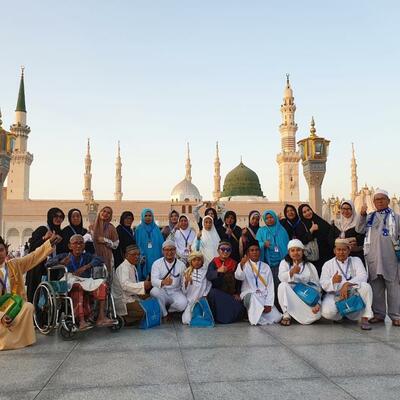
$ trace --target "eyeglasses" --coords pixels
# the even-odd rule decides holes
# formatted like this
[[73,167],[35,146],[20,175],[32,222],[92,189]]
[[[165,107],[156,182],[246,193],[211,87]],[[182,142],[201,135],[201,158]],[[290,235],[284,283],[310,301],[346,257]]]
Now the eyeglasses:
[[229,247],[221,247],[218,249],[222,252],[228,253],[231,252],[231,248]]
[[53,217],[55,218],[64,219],[64,216],[61,214],[57,214]]

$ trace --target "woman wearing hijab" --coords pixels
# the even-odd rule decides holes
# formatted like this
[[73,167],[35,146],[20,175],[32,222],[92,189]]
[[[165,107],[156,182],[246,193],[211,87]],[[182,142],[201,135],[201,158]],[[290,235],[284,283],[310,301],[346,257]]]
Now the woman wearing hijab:
[[206,215],[203,219],[203,230],[198,233],[197,237],[196,246],[196,250],[201,252],[204,258],[204,266],[208,267],[209,263],[216,257],[218,256],[218,247],[220,239],[213,222],[213,217]]
[[[58,237],[56,241],[57,245],[54,253],[53,250],[53,255],[61,253],[62,249],[61,243],[62,239],[61,232],[61,225],[65,217],[65,215],[61,209],[57,208],[52,208],[48,210],[47,217],[47,225],[40,226],[33,232],[31,237],[29,240],[29,253],[31,253],[39,247],[45,242],[47,233],[50,231],[55,233]],[[42,279],[42,275],[46,275],[45,262],[43,261],[34,268],[28,271],[26,275],[27,297],[28,301],[32,302],[35,291]]]
[[312,236],[299,216],[296,208],[292,205],[286,204],[284,208],[284,218],[280,220],[281,225],[284,227],[288,234],[290,240],[297,239],[301,241],[305,245],[312,240]]
[[306,245],[305,252],[308,259],[314,263],[320,277],[323,264],[333,257],[333,243],[332,226],[326,221],[316,214],[308,204],[301,204],[298,209],[298,212],[301,219],[314,240],[315,240],[318,248],[318,259],[314,259],[310,257]]
[[119,244],[117,248],[114,252],[115,267],[117,268],[124,260],[125,256],[126,249],[128,246],[136,244],[134,236],[134,232],[131,226],[134,220],[134,216],[132,212],[128,211],[124,211],[121,215],[120,219],[120,223],[116,229],[118,236],[119,240]]
[[365,235],[356,232],[355,228],[357,220],[357,215],[354,207],[354,203],[350,200],[343,200],[340,205],[340,217],[335,221],[333,221],[334,239],[338,238],[345,239],[349,239],[351,246],[351,251],[350,255],[359,257],[364,263],[364,258],[363,247]]
[[258,245],[258,241],[256,237],[258,230],[260,226],[259,223],[261,216],[259,212],[254,210],[249,213],[248,221],[249,221],[248,227],[243,228],[241,237],[239,243],[239,248],[240,256],[242,257],[247,253],[247,248],[254,244]]
[[236,263],[240,262],[239,243],[240,238],[242,234],[242,229],[236,225],[237,221],[237,217],[235,212],[231,211],[226,211],[224,218],[224,224],[216,228],[221,239],[221,241],[225,241],[230,243],[232,248],[230,257],[237,262]]
[[182,214],[178,220],[178,226],[175,232],[174,236],[174,240],[176,245],[176,250],[177,256],[186,266],[187,264],[188,257],[192,249],[192,245],[195,241],[196,237],[196,233],[191,227],[187,216]]
[[[287,247],[289,240],[288,234],[279,221],[277,214],[272,210],[265,210],[262,216],[265,226],[259,228],[256,236],[261,250],[260,260],[263,262],[268,264],[271,270],[273,276],[275,293],[277,293],[277,289],[280,282],[278,277],[279,273],[279,265],[281,261],[287,254]],[[280,307],[276,297],[275,300],[275,304],[280,310]]]
[[88,232],[88,230],[83,227],[83,219],[81,211],[78,209],[74,208],[68,211],[67,217],[69,225],[63,228],[61,232],[62,239],[61,246],[61,251],[58,253],[68,253],[69,249],[68,245],[70,239],[73,235],[78,234],[83,236],[85,240],[85,251],[89,253],[94,254],[94,248],[91,236]]
[[111,223],[113,212],[112,208],[108,206],[104,206],[99,212],[94,223],[93,230],[93,239],[95,250],[95,255],[102,257],[107,267],[109,274],[114,266],[114,262],[113,251],[118,247],[119,243],[118,235],[116,229],[112,223]]
[[159,228],[154,221],[154,214],[151,209],[145,208],[141,214],[141,222],[137,227],[135,233],[135,238],[137,245],[140,249],[141,256],[143,257],[141,265],[138,269],[140,281],[146,280],[149,277],[153,263],[158,259],[162,257],[162,246],[164,239]]
[[169,223],[168,224],[168,225],[163,228],[162,228],[161,232],[164,238],[165,241],[169,235],[174,232],[177,226],[179,217],[179,213],[175,210],[171,210],[168,216]]

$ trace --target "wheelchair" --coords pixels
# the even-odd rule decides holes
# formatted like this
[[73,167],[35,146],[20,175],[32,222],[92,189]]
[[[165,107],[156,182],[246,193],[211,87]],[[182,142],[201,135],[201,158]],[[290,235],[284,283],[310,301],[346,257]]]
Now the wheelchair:
[[[68,271],[66,267],[62,265],[47,268],[47,280],[42,281],[37,288],[34,294],[33,300],[34,310],[34,323],[36,327],[42,334],[47,335],[56,330],[64,340],[72,340],[79,331],[74,314],[74,307],[72,299],[68,294],[67,275]],[[105,265],[92,268],[92,279],[106,279],[107,285],[106,313],[109,318],[116,321],[109,329],[113,332],[119,331],[124,325],[124,319],[117,315],[114,300],[111,291],[112,280]]]

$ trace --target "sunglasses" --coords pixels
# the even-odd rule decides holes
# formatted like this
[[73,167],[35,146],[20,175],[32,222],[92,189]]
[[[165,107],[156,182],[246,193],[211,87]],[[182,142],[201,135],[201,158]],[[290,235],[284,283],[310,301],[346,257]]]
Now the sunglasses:
[[220,247],[219,250],[226,253],[231,252],[231,248],[229,247]]
[[55,218],[64,219],[64,216],[61,214],[57,214],[53,217]]

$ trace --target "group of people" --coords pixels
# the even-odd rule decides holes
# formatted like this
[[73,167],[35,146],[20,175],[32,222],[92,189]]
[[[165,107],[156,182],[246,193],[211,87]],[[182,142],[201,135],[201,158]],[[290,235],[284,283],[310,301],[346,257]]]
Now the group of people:
[[[200,216],[201,205],[195,208],[194,214],[198,229],[191,226],[189,217],[174,210],[169,213],[169,225],[161,228],[156,224],[153,211],[147,208],[142,211],[140,224],[133,229],[134,215],[129,211],[123,212],[117,227],[112,224],[112,210],[109,206],[101,209],[93,225],[85,230],[81,212],[75,208],[68,212],[68,225],[61,229],[64,217],[62,210],[55,208],[49,209],[47,223],[34,231],[29,242],[29,254],[23,258],[7,259],[8,244],[0,239],[0,295],[18,294],[26,300],[19,314],[13,319],[2,311],[0,298],[0,350],[22,347],[33,343],[35,338],[32,320],[33,309],[31,303],[36,289],[49,267],[61,264],[67,268],[69,293],[73,300],[75,317],[81,331],[95,326],[110,326],[114,322],[105,314],[106,292],[111,289],[118,307],[118,312],[129,326],[145,315],[140,303],[150,297],[158,300],[163,317],[168,318],[170,313],[182,312],[182,322],[190,325],[194,306],[201,299],[206,298],[215,321],[225,324],[247,319],[252,325],[279,323],[284,326],[290,325],[293,319],[302,324],[310,324],[322,317],[336,322],[344,317],[354,320],[360,320],[362,329],[371,330],[370,323],[383,322],[388,314],[394,326],[400,326],[400,217],[389,208],[390,199],[386,190],[376,190],[374,197],[375,211],[368,213],[365,206],[358,215],[351,200],[343,201],[340,206],[340,217],[334,221],[324,221],[307,203],[299,206],[286,205],[281,216],[272,210],[250,212],[247,227],[238,227],[236,213],[230,210],[221,215],[211,206]],[[104,264],[113,283],[93,276],[93,269]],[[94,321],[91,308],[95,299],[100,311]],[[26,294],[23,277],[26,272]]]

